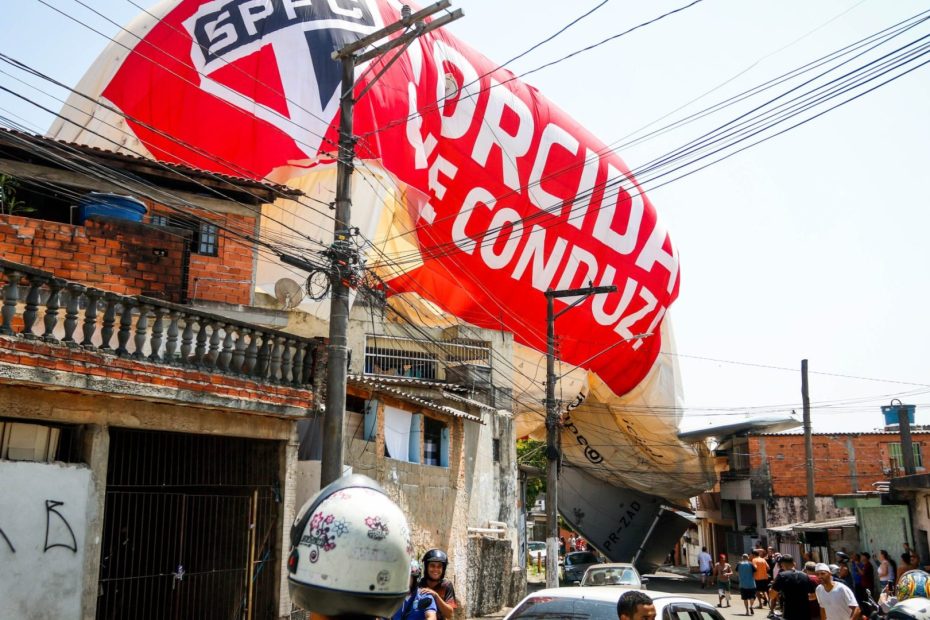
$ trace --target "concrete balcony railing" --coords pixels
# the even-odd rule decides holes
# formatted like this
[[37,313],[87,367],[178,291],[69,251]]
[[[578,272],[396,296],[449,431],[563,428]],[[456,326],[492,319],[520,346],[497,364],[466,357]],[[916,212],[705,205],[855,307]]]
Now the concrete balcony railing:
[[125,296],[56,278],[53,274],[1,259],[0,268],[3,304],[0,313],[0,335],[40,341],[157,364],[189,368],[203,372],[242,377],[257,381],[310,389],[313,379],[314,362],[323,346],[321,339],[309,339],[199,311],[187,307],[142,296]]

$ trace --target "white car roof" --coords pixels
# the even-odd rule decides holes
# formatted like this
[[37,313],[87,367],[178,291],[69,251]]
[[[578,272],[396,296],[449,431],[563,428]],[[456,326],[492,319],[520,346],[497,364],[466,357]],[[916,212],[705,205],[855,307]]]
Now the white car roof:
[[[527,595],[514,609],[518,609],[526,599],[541,597],[548,597],[568,599],[592,600],[616,603],[621,594],[629,590],[636,590],[636,588],[628,588],[613,586],[591,586],[582,588],[572,587],[565,587],[541,589]],[[687,602],[713,607],[710,603],[685,595],[649,590],[644,592],[656,603],[657,608],[663,607],[665,603],[676,602]]]

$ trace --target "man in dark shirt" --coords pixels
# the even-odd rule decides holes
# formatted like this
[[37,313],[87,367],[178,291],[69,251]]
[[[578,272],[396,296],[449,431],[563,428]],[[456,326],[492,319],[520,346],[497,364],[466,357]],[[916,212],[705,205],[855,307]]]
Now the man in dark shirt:
[[815,591],[815,587],[806,574],[796,571],[794,560],[790,555],[782,555],[779,560],[780,572],[771,587],[770,609],[774,612],[777,599],[782,597],[784,610],[783,616],[784,620],[809,620],[809,595]]

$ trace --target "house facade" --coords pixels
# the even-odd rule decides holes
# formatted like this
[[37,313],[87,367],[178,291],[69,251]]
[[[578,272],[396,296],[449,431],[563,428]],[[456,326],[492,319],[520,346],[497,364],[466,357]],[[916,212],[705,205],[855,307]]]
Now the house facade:
[[[29,612],[58,617],[121,617],[125,614],[186,617],[232,616],[291,617],[285,566],[289,528],[300,506],[319,486],[319,416],[325,376],[325,325],[255,292],[255,269],[262,249],[261,204],[294,196],[292,190],[10,132],[0,132],[0,172],[19,202],[0,213],[0,289],[3,301],[0,329],[0,603],[0,616]],[[462,327],[411,333],[359,304],[350,327],[352,362],[345,439],[348,468],[377,479],[409,515],[418,553],[435,546],[448,549],[464,612],[495,611],[522,592],[522,574],[512,569],[517,562],[516,470],[506,365],[492,361],[509,358],[510,336]],[[147,208],[141,218],[81,213],[89,192],[132,194]],[[465,578],[482,574],[481,587]]]
[[[750,433],[729,437],[720,442],[716,455],[727,463],[719,474],[719,488],[698,498],[698,515],[702,517],[701,542],[715,552],[737,557],[751,548],[770,545],[798,556],[810,551],[819,558],[831,557],[836,550],[863,550],[875,553],[883,547],[893,554],[900,554],[905,544],[914,545],[906,507],[888,499],[874,499],[878,488],[904,474],[901,453],[901,436],[896,430],[856,433],[813,433],[813,441],[816,520],[811,522],[807,514],[804,435],[796,433]],[[930,446],[930,433],[917,430],[911,432],[917,472],[925,471],[923,458]]]
[[[378,481],[407,514],[411,522],[412,540],[417,557],[434,547],[444,549],[451,559],[446,575],[453,580],[465,614],[480,615],[494,612],[519,600],[525,588],[525,575],[520,569],[521,542],[515,441],[510,388],[512,381],[512,335],[463,325],[443,328],[416,326],[392,317],[391,310],[379,302],[359,297],[351,312],[348,333],[351,355],[346,410],[345,452],[347,466]],[[300,498],[309,497],[319,488],[319,467],[322,449],[321,419],[301,422],[300,465]],[[326,327],[306,313],[290,313],[287,331],[309,337]]]

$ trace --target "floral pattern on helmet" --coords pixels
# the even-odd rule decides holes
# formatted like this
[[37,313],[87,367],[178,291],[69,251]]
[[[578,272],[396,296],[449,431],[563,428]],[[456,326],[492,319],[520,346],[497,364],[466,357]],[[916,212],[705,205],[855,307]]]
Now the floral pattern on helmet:
[[368,537],[374,540],[383,540],[389,532],[387,524],[378,516],[365,517],[365,524],[369,527]]
[[336,547],[336,539],[346,534],[349,530],[348,524],[342,519],[337,519],[331,514],[326,514],[317,511],[312,517],[304,534],[300,540],[301,544],[309,547],[308,560],[314,564],[319,558],[320,553],[330,551]]

